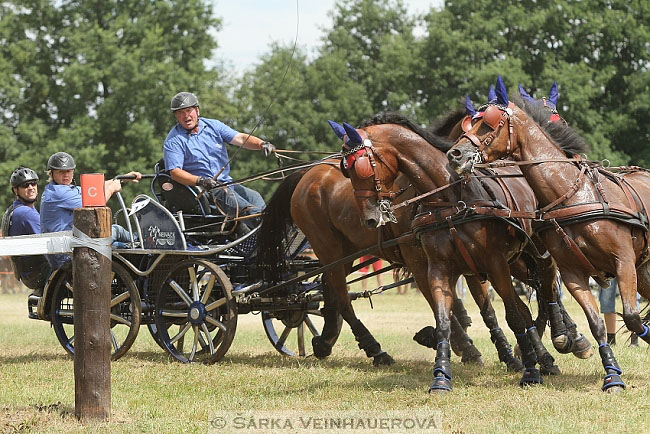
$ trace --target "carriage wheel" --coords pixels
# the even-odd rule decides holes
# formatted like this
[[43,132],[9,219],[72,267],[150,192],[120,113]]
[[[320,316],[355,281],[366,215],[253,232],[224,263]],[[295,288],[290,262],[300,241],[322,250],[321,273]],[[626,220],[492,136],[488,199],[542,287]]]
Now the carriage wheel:
[[[294,357],[298,356],[303,357],[312,354],[312,346],[311,341],[313,337],[320,336],[320,330],[322,330],[324,321],[322,313],[317,309],[312,310],[298,311],[274,311],[276,312],[262,311],[262,317],[263,325],[268,339],[277,351],[284,355]],[[332,346],[335,343],[341,330],[343,319],[339,314],[338,318],[336,339],[332,342]]]
[[[133,344],[139,330],[141,315],[141,303],[138,289],[126,269],[117,263],[112,264],[110,315],[110,335],[112,348],[111,359],[116,360],[123,356]],[[61,271],[62,275],[58,280],[54,289],[51,308],[51,320],[56,336],[63,347],[70,355],[74,355],[74,326],[73,315],[74,311],[72,277],[71,271]]]
[[226,353],[234,338],[237,321],[236,303],[232,295],[232,286],[226,274],[215,264],[201,259],[188,259],[171,269],[158,292],[156,304],[156,325],[158,336],[169,353],[177,360],[184,363],[193,362],[204,362],[213,363],[219,361]]

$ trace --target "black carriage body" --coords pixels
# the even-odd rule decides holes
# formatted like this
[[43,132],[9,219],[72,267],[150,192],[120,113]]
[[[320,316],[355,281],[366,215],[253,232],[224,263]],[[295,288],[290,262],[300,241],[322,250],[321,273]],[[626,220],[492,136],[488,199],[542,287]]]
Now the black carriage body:
[[[320,266],[319,261],[298,255],[306,242],[300,232],[295,232],[292,239],[286,241],[293,243],[283,282],[272,286],[263,280],[255,258],[257,228],[248,234],[238,236],[237,223],[208,212],[215,209],[193,189],[173,183],[169,177],[155,175],[152,185],[153,197],[138,195],[128,209],[117,193],[122,209],[115,214],[114,221],[127,227],[135,242],[113,249],[113,270],[111,320],[114,346],[113,359],[123,356],[131,345],[141,324],[146,325],[156,342],[178,360],[183,362],[200,361],[216,362],[224,356],[234,336],[237,314],[260,313],[266,334],[276,350],[287,355],[306,355],[305,342],[299,342],[296,350],[290,348],[287,340],[291,330],[298,330],[299,341],[304,339],[305,326],[315,337],[319,331],[312,321],[313,316],[319,316],[322,300],[320,275],[303,280],[299,276],[316,271]],[[73,354],[73,287],[69,270],[57,270],[50,278],[41,297],[31,296],[28,303],[30,317],[51,321],[62,345],[68,353]],[[194,331],[193,340],[187,337]],[[167,193],[175,189],[172,197]],[[186,202],[181,207],[178,200]]]

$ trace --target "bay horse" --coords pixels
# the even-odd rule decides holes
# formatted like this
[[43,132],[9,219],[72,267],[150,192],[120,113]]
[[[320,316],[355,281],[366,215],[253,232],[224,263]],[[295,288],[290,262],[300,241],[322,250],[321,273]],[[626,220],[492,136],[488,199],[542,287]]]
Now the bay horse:
[[[278,281],[284,269],[284,257],[281,246],[289,227],[295,224],[305,235],[322,265],[327,265],[361,250],[379,244],[380,230],[362,226],[350,180],[342,175],[339,165],[340,160],[330,160],[316,166],[293,173],[280,184],[269,201],[264,211],[258,239],[258,263],[269,269],[266,278],[271,281]],[[334,267],[324,273],[324,307],[322,311],[324,322],[322,333],[311,340],[316,358],[324,358],[330,355],[338,333],[337,322],[339,312],[350,326],[357,341],[368,357],[372,358],[375,366],[393,363],[393,358],[381,349],[380,345],[356,316],[349,296],[345,277],[350,274],[352,263],[345,263]],[[417,244],[407,240],[394,248],[380,250],[375,255],[390,261],[403,264],[413,276],[420,289],[426,285],[427,260]],[[490,307],[486,310],[489,317],[489,327],[493,330],[492,337],[501,361],[505,363],[508,369],[517,371],[523,369],[522,363],[514,356],[505,336],[499,327],[494,310]],[[454,313],[451,326],[457,347],[463,362],[481,362],[481,355],[465,332],[466,323],[461,324]],[[484,298],[489,305],[486,288],[477,277],[467,276],[467,284],[473,296]],[[388,233],[380,235],[386,239],[409,232],[410,224],[391,224]],[[413,190],[409,194],[407,180],[403,177],[395,183],[396,191],[408,191],[398,199],[405,200],[413,196]],[[454,302],[454,311],[465,311],[461,301],[456,298]],[[410,214],[412,210],[404,208],[400,212]],[[405,217],[400,221],[407,222],[411,219]]]
[[478,165],[486,165],[502,157],[511,157],[516,160],[540,204],[532,217],[540,223],[536,230],[540,232],[544,243],[559,265],[561,276],[567,288],[585,312],[592,333],[599,345],[599,351],[605,374],[602,391],[617,392],[626,387],[621,377],[622,372],[606,339],[606,328],[588,284],[590,275],[602,286],[606,286],[605,278],[617,277],[623,306],[623,319],[628,329],[636,333],[646,342],[650,342],[649,328],[641,320],[635,299],[636,291],[646,298],[650,297],[650,278],[648,260],[648,227],[647,208],[650,201],[650,173],[645,169],[634,167],[605,169],[580,157],[588,148],[584,139],[568,126],[560,124],[548,124],[540,114],[541,107],[520,101],[510,102],[503,80],[500,76],[497,80],[497,102],[482,107],[480,115],[475,117],[471,130],[462,136],[447,154],[451,166],[459,173],[467,175]]
[[[321,263],[325,265],[377,243],[381,231],[362,225],[350,181],[342,175],[338,159],[291,175],[281,183],[265,208],[258,240],[258,264],[271,269],[267,279],[278,281],[283,268],[284,257],[281,246],[289,227],[294,223],[304,233]],[[373,358],[373,364],[391,364],[393,359],[382,350],[380,346],[355,315],[348,293],[345,278],[350,272],[351,264],[342,264],[324,273],[325,292],[325,306],[322,310],[325,322],[321,336],[314,337],[312,341],[315,356],[319,358],[328,357],[338,334],[336,327],[339,312],[350,326],[361,349],[365,350],[367,356]],[[521,361],[514,357],[510,346],[499,325],[488,297],[486,287],[477,276],[466,276],[466,281],[474,299],[482,308],[481,313],[484,321],[491,331],[491,338],[497,349],[500,361],[505,363],[508,369],[518,371],[524,368]],[[401,243],[399,248],[377,254],[386,259],[404,264],[413,275],[419,289],[428,287],[427,272],[428,264],[420,247],[411,243]],[[457,325],[457,320],[452,315],[451,328],[453,334],[459,336],[455,340],[462,343],[461,353],[464,361],[480,360],[480,353]],[[464,114],[460,114],[455,117],[442,120],[437,129],[440,133],[457,137],[462,131],[457,127]],[[410,216],[405,217],[390,225],[389,237],[395,237],[410,231]],[[403,176],[395,182],[395,192],[403,191],[407,185]],[[459,307],[464,309],[458,299],[454,299],[454,312]],[[547,367],[549,372],[554,372],[552,357]],[[425,297],[433,309],[433,301],[424,290]],[[408,199],[409,195],[400,195],[399,202]],[[401,209],[399,213],[410,214],[411,210]]]
[[[537,353],[552,361],[552,357],[544,347],[527,307],[515,293],[511,280],[510,262],[517,259],[524,248],[530,249],[529,236],[532,232],[530,222],[524,221],[516,223],[497,216],[475,214],[476,207],[485,209],[506,204],[524,209],[535,209],[536,203],[533,193],[520,176],[511,178],[504,182],[496,181],[489,176],[460,186],[458,177],[449,167],[445,154],[439,148],[448,149],[452,143],[435,136],[425,140],[415,124],[396,114],[386,114],[365,124],[358,130],[346,124],[343,151],[345,166],[352,182],[360,211],[367,227],[374,227],[389,219],[385,215],[391,207],[384,202],[400,173],[406,175],[417,190],[425,196],[435,193],[435,199],[420,203],[420,212],[413,222],[413,228],[428,258],[428,284],[425,288],[433,300],[437,327],[438,350],[434,370],[434,379],[429,391],[451,391],[451,370],[449,362],[449,315],[451,304],[451,289],[460,274],[488,275],[493,285],[504,301],[506,308],[506,320],[515,333],[521,349],[526,369],[520,385],[542,383],[537,367]],[[549,257],[543,264],[540,256],[537,269],[544,298],[554,307],[551,312],[563,325],[554,287],[556,272],[555,264]],[[517,175],[516,171],[506,170],[511,175]],[[530,257],[539,256],[536,251]]]

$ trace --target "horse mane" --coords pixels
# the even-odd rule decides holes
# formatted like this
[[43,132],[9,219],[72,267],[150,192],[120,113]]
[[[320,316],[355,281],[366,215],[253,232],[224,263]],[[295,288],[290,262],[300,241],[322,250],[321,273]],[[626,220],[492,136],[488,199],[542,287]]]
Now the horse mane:
[[459,109],[448,114],[440,117],[435,120],[431,126],[427,128],[427,129],[437,136],[448,137],[452,130],[463,118],[466,114],[466,110],[463,108],[459,108]]
[[359,128],[363,128],[375,125],[390,124],[396,124],[409,129],[420,136],[431,145],[444,152],[448,151],[453,146],[452,142],[422,127],[402,114],[397,112],[385,112],[376,114],[369,118],[361,122]]
[[575,130],[563,122],[549,122],[549,108],[539,103],[533,103],[514,96],[512,99],[514,103],[525,111],[548,135],[565,153],[569,157],[590,152],[590,147],[583,137],[578,134]]

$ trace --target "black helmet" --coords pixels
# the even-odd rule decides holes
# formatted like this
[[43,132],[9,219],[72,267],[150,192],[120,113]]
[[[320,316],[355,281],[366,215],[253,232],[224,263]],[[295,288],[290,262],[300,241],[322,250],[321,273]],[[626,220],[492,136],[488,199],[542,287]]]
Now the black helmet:
[[17,187],[27,182],[32,181],[38,181],[39,177],[35,171],[29,168],[23,167],[22,166],[14,170],[10,178],[10,182],[12,187]]
[[57,152],[50,157],[48,161],[47,168],[49,170],[66,170],[75,169],[76,167],[74,160],[71,155],[65,152]]
[[179,92],[172,98],[170,106],[172,112],[174,112],[185,108],[192,107],[199,107],[199,102],[197,97],[193,93],[187,92]]

